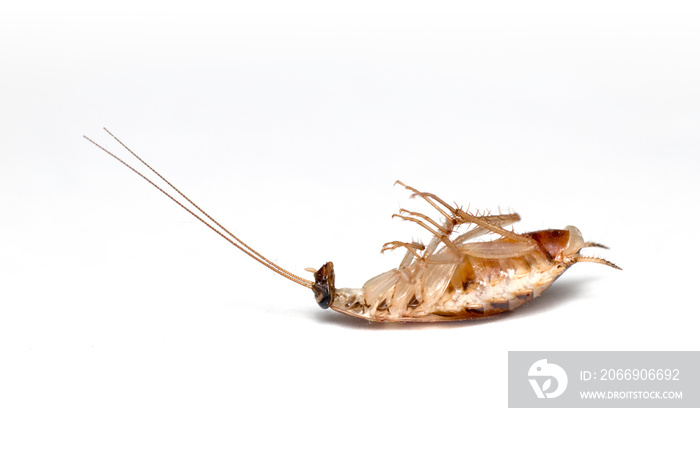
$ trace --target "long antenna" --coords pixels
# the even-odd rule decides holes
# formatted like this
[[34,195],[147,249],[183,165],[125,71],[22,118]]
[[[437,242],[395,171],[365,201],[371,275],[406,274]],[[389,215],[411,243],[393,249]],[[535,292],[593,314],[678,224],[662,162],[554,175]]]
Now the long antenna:
[[86,136],[82,136],[87,140],[124,165],[158,190],[231,244],[258,262],[277,273],[292,281],[308,288],[312,288],[314,283],[304,279],[288,271],[266,258],[229,231],[196,204],[134,152],[106,128],[102,128],[111,136],[124,148],[175,191],[193,207],[226,233],[226,235],[205,220],[135,168],[113,153]]

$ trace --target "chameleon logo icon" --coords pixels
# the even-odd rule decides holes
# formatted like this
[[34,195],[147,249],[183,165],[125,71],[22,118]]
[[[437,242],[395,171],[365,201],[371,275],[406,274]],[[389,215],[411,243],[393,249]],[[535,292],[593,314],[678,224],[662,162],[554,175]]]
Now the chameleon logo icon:
[[[561,395],[566,389],[568,382],[568,378],[566,372],[558,365],[552,363],[548,363],[546,359],[542,359],[535,362],[528,371],[529,381],[538,398],[555,398]],[[555,390],[551,390],[553,378],[556,382]]]

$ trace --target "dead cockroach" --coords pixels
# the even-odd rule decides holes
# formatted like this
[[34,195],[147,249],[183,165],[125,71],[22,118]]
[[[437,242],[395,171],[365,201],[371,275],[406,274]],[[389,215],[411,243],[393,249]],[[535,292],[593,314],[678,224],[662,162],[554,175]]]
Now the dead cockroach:
[[[431,233],[432,237],[427,246],[420,243],[395,241],[384,244],[382,252],[404,247],[406,253],[399,267],[372,278],[360,288],[336,288],[333,262],[328,262],[317,270],[306,269],[314,274],[313,282],[289,272],[266,258],[242,241],[211,217],[105,128],[114,139],[178,194],[191,206],[185,205],[126,162],[89,138],[85,138],[130,169],[241,251],[275,272],[313,291],[318,305],[350,316],[378,322],[433,322],[482,318],[513,309],[537,297],[555,281],[567,268],[578,262],[593,262],[620,269],[605,259],[580,255],[581,248],[606,246],[584,241],[580,231],[572,225],[562,230],[550,229],[519,234],[504,227],[520,220],[519,214],[471,214],[459,207],[452,206],[433,194],[419,191],[400,182],[395,182],[430,204],[445,220],[438,222],[423,214],[402,209],[394,217],[416,223]],[[475,242],[471,240],[487,234],[498,236],[496,240]],[[458,235],[457,229],[464,225],[468,230]]]

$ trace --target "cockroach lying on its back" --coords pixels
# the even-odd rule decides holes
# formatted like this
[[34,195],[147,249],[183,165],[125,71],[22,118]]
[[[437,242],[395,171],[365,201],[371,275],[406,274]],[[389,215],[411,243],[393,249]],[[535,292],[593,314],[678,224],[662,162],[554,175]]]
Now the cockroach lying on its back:
[[[230,243],[254,259],[282,276],[313,290],[317,303],[323,308],[329,308],[347,315],[377,322],[432,322],[481,318],[513,309],[537,297],[555,281],[567,268],[578,262],[593,262],[620,269],[605,259],[579,255],[582,249],[588,247],[605,247],[599,244],[584,241],[579,230],[571,225],[562,230],[550,229],[519,234],[504,228],[520,219],[518,214],[488,215],[471,214],[460,208],[451,206],[433,194],[420,191],[397,181],[415,196],[423,199],[445,219],[441,224],[421,213],[402,210],[395,217],[418,224],[433,235],[428,245],[396,241],[385,244],[381,252],[404,247],[406,254],[399,267],[372,278],[360,288],[336,288],[333,262],[328,262],[318,270],[306,269],[314,273],[314,282],[302,278],[280,267],[260,254],[218,223],[106,129],[110,135],[188,203],[188,207],[124,161],[89,138],[85,138],[132,170]],[[471,241],[485,234],[497,235],[496,240],[476,242]],[[460,234],[456,231],[463,224],[468,230]]]

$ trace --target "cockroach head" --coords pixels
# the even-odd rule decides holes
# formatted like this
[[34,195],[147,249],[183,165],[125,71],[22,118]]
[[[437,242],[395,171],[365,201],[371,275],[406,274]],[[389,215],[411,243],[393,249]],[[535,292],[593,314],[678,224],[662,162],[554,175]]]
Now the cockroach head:
[[328,262],[314,272],[315,282],[312,287],[317,302],[321,308],[325,309],[331,306],[335,293],[335,278],[333,264],[332,262]]

